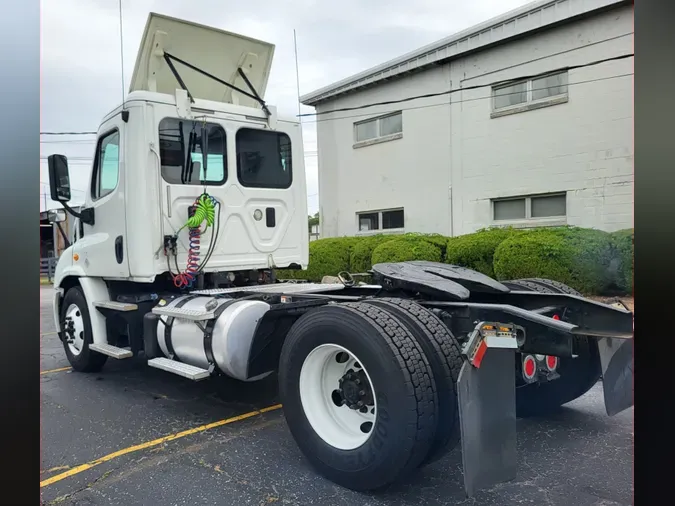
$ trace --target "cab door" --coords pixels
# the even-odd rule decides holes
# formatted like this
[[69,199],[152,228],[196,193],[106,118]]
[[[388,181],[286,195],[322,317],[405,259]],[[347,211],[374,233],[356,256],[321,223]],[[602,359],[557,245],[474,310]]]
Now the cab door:
[[90,182],[90,186],[85,202],[85,207],[94,209],[94,223],[83,223],[81,229],[84,235],[74,244],[73,253],[77,255],[76,265],[82,266],[88,276],[115,278],[125,278],[129,276],[126,236],[125,181],[125,124],[118,113],[100,127]]

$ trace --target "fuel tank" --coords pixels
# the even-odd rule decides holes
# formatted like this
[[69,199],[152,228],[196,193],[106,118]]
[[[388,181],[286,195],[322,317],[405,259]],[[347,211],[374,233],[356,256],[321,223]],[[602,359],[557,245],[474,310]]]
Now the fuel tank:
[[270,307],[267,303],[255,300],[239,300],[231,298],[188,295],[173,299],[166,307],[171,307],[201,311],[213,311],[214,317],[208,320],[196,321],[170,317],[163,317],[158,320],[157,337],[159,346],[165,357],[205,369],[214,369],[232,378],[243,381],[257,381],[269,375],[271,371],[252,377],[248,377],[248,367],[249,353],[258,323]]

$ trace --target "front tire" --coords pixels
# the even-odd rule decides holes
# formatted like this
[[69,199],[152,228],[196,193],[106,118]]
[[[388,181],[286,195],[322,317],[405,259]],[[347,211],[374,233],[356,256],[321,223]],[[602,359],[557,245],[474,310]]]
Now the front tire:
[[433,374],[425,354],[405,326],[391,314],[371,305],[360,303],[327,304],[300,317],[288,334],[282,349],[279,368],[279,389],[284,412],[290,430],[301,451],[320,474],[337,484],[356,491],[375,490],[386,486],[416,469],[429,452],[437,426],[436,412],[437,398]]
[[64,349],[69,362],[74,370],[81,372],[97,372],[101,370],[107,360],[108,356],[90,350],[89,346],[93,341],[93,337],[90,317],[86,299],[80,287],[72,287],[66,292],[61,309],[61,324]]

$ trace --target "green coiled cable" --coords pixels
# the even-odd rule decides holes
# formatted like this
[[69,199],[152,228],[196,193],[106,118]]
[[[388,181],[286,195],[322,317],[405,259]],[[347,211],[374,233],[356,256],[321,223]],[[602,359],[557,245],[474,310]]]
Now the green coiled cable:
[[195,202],[195,206],[196,208],[194,213],[178,231],[179,232],[186,227],[193,229],[199,228],[202,223],[206,222],[206,226],[202,232],[204,231],[214,224],[215,218],[215,200],[210,195],[203,193]]

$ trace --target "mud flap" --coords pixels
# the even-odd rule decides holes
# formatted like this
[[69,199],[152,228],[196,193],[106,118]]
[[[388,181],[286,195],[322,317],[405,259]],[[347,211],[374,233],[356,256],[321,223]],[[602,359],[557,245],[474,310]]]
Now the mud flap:
[[605,405],[608,416],[613,416],[627,409],[633,405],[633,339],[603,338],[597,340],[602,370],[602,379]]
[[491,347],[483,357],[479,367],[472,366],[469,361],[465,361],[459,375],[458,384],[458,395],[464,480],[465,489],[468,497],[472,497],[476,491],[516,478],[517,462],[516,435],[515,355],[514,349],[495,348]]

